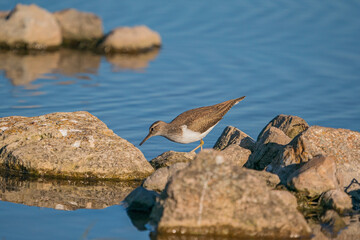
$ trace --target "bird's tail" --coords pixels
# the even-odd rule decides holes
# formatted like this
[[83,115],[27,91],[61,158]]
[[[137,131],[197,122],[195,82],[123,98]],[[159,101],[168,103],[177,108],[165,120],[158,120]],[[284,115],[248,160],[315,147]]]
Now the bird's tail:
[[235,105],[244,99],[246,96],[243,96],[241,97],[233,100],[235,100],[234,106]]

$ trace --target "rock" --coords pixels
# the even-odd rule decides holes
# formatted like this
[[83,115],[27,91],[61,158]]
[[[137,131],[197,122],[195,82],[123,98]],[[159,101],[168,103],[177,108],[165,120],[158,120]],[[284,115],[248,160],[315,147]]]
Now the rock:
[[9,15],[10,11],[0,11],[0,20],[1,18],[4,19]]
[[58,47],[62,41],[62,37],[60,28],[54,16],[48,11],[33,4],[27,5],[17,4],[15,8],[10,13],[6,18],[0,18],[0,43],[4,46],[12,48],[42,49]]
[[105,37],[103,41],[100,45],[100,47],[104,52],[109,53],[114,52],[133,53],[144,52],[161,46],[161,40],[160,35],[156,32],[151,30],[145,26],[136,26],[134,27],[119,27],[113,30],[108,34]]
[[338,189],[334,190],[330,190],[323,194],[320,200],[321,205],[326,208],[336,210],[339,214],[343,214],[351,211],[352,207],[352,200],[350,196],[343,191]]
[[274,191],[267,187],[265,181],[259,178],[253,171],[234,165],[231,161],[227,161],[219,152],[204,150],[190,163],[188,167],[176,173],[170,180],[160,198],[155,205],[151,214],[152,223],[157,225],[158,234],[165,234],[212,235],[232,237],[272,237],[276,238],[299,237],[306,237],[310,235],[311,231],[304,218],[296,209],[296,199],[289,192]]
[[258,142],[261,138],[262,138],[264,134],[270,127],[274,127],[278,128],[284,132],[288,137],[292,139],[300,133],[307,129],[309,126],[304,119],[301,118],[296,116],[280,114],[270,121],[260,133],[257,139]]
[[85,111],[80,112],[62,113],[54,113],[36,117],[22,117],[16,116],[0,118],[0,168],[7,170],[10,169],[37,175],[46,175],[58,177],[85,178],[89,177],[94,178],[124,180],[143,179],[150,175],[154,170],[145,158],[141,151],[132,144],[118,136],[96,117]]
[[0,200],[14,203],[40,207],[51,208],[62,210],[93,209],[101,209],[118,204],[134,189],[139,186],[139,181],[125,181],[121,182],[107,181],[81,181],[53,179],[31,179],[23,180],[24,176],[17,178],[11,178],[0,175]]
[[226,148],[226,149],[221,151],[221,154],[225,157],[226,161],[230,161],[234,163],[233,164],[241,167],[247,162],[251,153],[251,151],[242,147],[238,145],[231,145]]
[[255,146],[255,141],[249,136],[247,134],[236,128],[231,126],[227,126],[224,130],[221,135],[218,139],[213,148],[216,150],[223,150],[230,145],[231,145],[235,144],[240,146],[251,151],[253,151]]
[[334,156],[335,158],[337,169],[337,173],[340,180],[340,186],[343,187],[349,185],[353,178],[360,179],[360,133],[354,131],[343,129],[338,129],[316,126],[312,126],[300,134],[295,138],[286,146],[279,153],[273,160],[271,164],[267,167],[268,171],[278,174],[282,181],[286,181],[289,174],[300,166],[299,163],[305,163],[317,155]]
[[262,134],[260,139],[256,142],[254,151],[250,156],[248,161],[245,166],[248,168],[253,169],[262,170],[270,164],[275,156],[277,156],[282,149],[283,149],[284,145],[288,144],[291,140],[283,131],[275,127],[271,127]]
[[300,192],[303,192],[307,195],[311,197],[317,196],[329,190],[338,188],[338,180],[336,176],[336,167],[335,158],[331,156],[326,156],[320,155],[315,157],[311,160],[306,163],[300,168],[294,172],[288,177],[287,182],[288,187]]
[[134,210],[138,211],[142,211],[149,212],[153,207],[156,201],[156,197],[159,195],[156,192],[152,191],[150,191],[142,187],[139,187],[134,190],[125,198],[124,202],[123,202],[125,207],[129,210],[134,211]]
[[183,152],[167,151],[169,152],[165,152],[157,157],[151,160],[150,163],[153,168],[157,169],[170,166],[175,163],[182,162],[186,163],[194,159],[196,155],[196,153],[194,152]]
[[167,167],[163,167],[158,169],[150,176],[145,180],[142,186],[147,189],[159,192],[163,191],[170,177],[178,171],[185,168],[189,164],[187,163],[179,162]]
[[277,175],[263,170],[263,171],[254,170],[250,169],[247,170],[250,171],[254,173],[259,178],[265,181],[268,187],[272,188],[273,190],[279,183],[280,185],[280,179]]
[[103,28],[101,19],[93,13],[83,12],[79,11],[75,9],[66,9],[64,10],[55,12],[54,15],[60,25],[64,44],[70,46],[75,46],[78,48],[94,48],[99,40],[103,37]]

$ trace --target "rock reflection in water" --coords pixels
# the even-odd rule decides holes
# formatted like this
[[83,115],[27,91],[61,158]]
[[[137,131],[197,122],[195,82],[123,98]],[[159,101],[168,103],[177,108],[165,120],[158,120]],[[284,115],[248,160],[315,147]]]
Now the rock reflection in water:
[[135,188],[141,183],[137,182],[112,182],[108,181],[89,183],[91,182],[68,180],[50,180],[46,179],[30,180],[25,180],[17,178],[0,176],[0,200],[32,206],[51,208],[62,210],[74,210],[83,208],[92,209],[102,209],[113,205],[120,204],[123,199]]
[[7,51],[5,52],[0,52],[0,70],[3,70],[5,74],[5,77],[9,79],[14,86],[22,86],[29,85],[33,81],[39,78],[43,77],[44,74],[50,73],[53,69],[57,68],[60,57],[60,54],[57,52],[41,53],[35,54],[26,54],[28,55],[14,53],[14,52]]
[[149,62],[155,60],[159,52],[159,49],[154,49],[151,51],[135,55],[123,54],[110,54],[106,56],[107,61],[111,63],[113,67],[113,72],[124,70],[140,70],[145,68],[148,67]]

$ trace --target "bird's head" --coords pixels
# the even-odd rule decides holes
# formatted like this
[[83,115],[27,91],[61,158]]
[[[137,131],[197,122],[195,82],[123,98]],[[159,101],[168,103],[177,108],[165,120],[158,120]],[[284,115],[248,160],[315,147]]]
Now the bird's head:
[[149,132],[148,134],[143,140],[140,144],[140,146],[147,140],[151,137],[153,136],[162,135],[164,131],[164,128],[167,123],[166,123],[162,121],[155,121],[149,128]]

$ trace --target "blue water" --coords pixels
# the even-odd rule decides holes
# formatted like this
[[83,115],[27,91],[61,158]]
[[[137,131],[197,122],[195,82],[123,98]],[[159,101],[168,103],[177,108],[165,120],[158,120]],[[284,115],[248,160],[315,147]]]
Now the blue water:
[[[170,121],[181,112],[192,108],[215,104],[229,99],[247,95],[246,99],[233,108],[205,139],[205,147],[210,148],[227,125],[234,125],[254,138],[272,118],[281,113],[300,116],[313,125],[360,130],[360,40],[359,1],[236,1],[122,1],[108,0],[54,1],[38,0],[33,2],[51,11],[72,7],[80,10],[93,12],[102,18],[105,32],[122,25],[132,26],[143,24],[159,32],[162,38],[163,46],[158,53],[144,58],[124,58],[116,63],[103,56],[84,56],[71,52],[79,59],[72,62],[71,57],[61,56],[57,53],[39,56],[33,59],[13,60],[17,64],[12,78],[6,70],[0,77],[0,117],[15,115],[35,116],[53,112],[86,110],[98,117],[120,136],[137,145],[145,136],[151,123],[157,120]],[[92,237],[122,237],[125,229],[128,235],[123,239],[148,239],[148,233],[139,232],[130,223],[121,207],[115,206],[102,210],[81,210],[70,212],[23,206],[1,202],[0,227],[0,238],[15,239],[43,236],[47,239],[59,230],[63,238],[79,239],[81,231],[97,219]],[[161,137],[153,137],[140,148],[149,160],[167,150],[188,151],[195,147],[198,143],[184,145],[171,142]],[[0,1],[0,10],[10,9],[17,3],[31,3],[28,1]],[[4,69],[5,63],[15,56],[0,55],[0,69]],[[18,235],[18,218],[24,219],[23,236]],[[103,228],[97,226],[101,223],[109,223]]]

